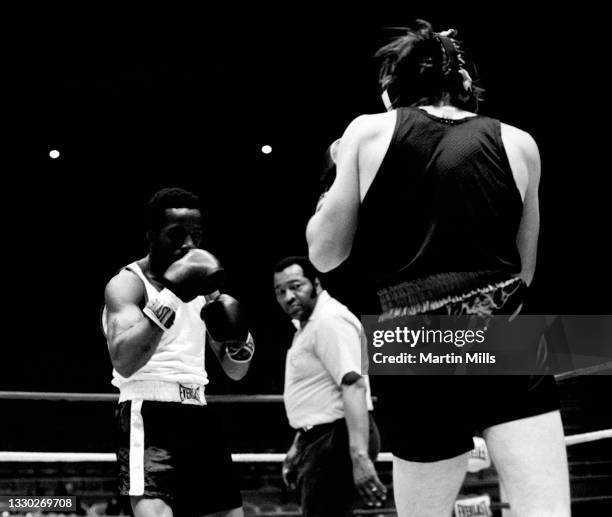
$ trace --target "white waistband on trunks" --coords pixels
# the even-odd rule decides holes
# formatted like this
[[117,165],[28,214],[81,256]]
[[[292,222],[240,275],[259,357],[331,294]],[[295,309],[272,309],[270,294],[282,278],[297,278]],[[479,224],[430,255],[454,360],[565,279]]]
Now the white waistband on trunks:
[[138,381],[132,381],[123,383],[120,388],[120,393],[119,402],[131,400],[144,400],[166,402],[177,402],[185,404],[206,405],[204,393],[204,385],[198,384],[183,384],[175,382],[140,380]]

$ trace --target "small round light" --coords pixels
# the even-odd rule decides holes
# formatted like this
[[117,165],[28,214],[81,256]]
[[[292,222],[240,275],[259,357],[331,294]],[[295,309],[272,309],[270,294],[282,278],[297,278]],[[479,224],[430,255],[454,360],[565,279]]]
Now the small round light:
[[49,152],[49,156],[53,159],[55,159],[59,158],[60,154],[61,153],[57,150],[52,150]]
[[272,151],[272,147],[269,145],[264,145],[263,147],[262,145],[261,152],[264,154],[270,154]]

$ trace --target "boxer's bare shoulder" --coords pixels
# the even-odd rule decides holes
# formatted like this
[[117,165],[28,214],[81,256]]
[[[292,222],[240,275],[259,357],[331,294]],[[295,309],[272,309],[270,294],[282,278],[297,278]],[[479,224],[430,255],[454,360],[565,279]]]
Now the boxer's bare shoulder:
[[145,289],[142,280],[133,272],[127,269],[122,269],[110,280],[106,286],[105,293],[105,303],[109,308],[127,303],[138,304],[145,294]]
[[[397,119],[397,111],[393,111],[376,114],[364,115],[356,118],[347,129],[345,134],[351,132],[350,138],[358,150],[358,167],[360,196],[362,202],[378,171],[391,142],[395,130]],[[341,140],[344,141],[345,135]]]
[[527,132],[513,126],[501,122],[501,134],[502,140],[512,171],[515,182],[523,200],[524,200],[529,184],[535,184],[539,181],[540,169],[540,157],[538,147],[532,136]]

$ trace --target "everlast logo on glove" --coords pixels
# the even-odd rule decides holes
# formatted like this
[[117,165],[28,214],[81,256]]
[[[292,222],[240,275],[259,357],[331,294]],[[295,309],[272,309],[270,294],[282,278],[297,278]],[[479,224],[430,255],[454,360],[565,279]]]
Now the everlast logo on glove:
[[164,327],[167,329],[171,327],[174,322],[175,316],[175,312],[170,307],[164,306],[155,300],[149,305],[151,309],[162,325]]
[[187,386],[179,384],[179,390],[181,402],[187,404],[197,404],[199,405],[203,403],[201,395],[201,386],[197,385]]
[[171,328],[175,320],[176,311],[181,303],[180,299],[175,296],[169,289],[164,289],[158,293],[156,297],[149,300],[143,311],[145,315],[149,318],[164,331]]

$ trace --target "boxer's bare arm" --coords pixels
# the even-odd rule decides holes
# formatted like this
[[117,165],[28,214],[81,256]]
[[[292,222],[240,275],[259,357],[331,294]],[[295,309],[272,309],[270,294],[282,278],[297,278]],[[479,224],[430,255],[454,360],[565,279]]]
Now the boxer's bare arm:
[[508,125],[502,124],[502,138],[510,163],[518,190],[523,198],[523,212],[516,240],[521,259],[521,270],[520,277],[529,285],[533,278],[535,272],[540,221],[538,193],[541,169],[539,152],[536,142],[528,133]]
[[327,272],[341,264],[349,255],[357,225],[357,218],[360,202],[358,172],[358,160],[359,144],[364,132],[364,116],[354,119],[347,128],[338,147],[338,154],[336,164],[336,177],[322,205],[310,220],[307,226],[306,233],[309,249],[309,257],[314,266],[320,271]]
[[396,121],[396,112],[369,115],[363,115],[354,119],[345,131],[335,148],[336,178],[324,200],[319,203],[315,214],[309,221],[306,232],[309,249],[309,258],[319,271],[327,272],[341,264],[350,254],[357,225],[359,207],[382,162],[391,141]]
[[116,371],[123,377],[129,377],[148,362],[155,351],[163,334],[162,329],[146,317],[139,306],[145,295],[144,286],[141,280],[131,272],[122,269],[107,285],[105,292],[105,300],[107,311],[107,341],[112,364]]

